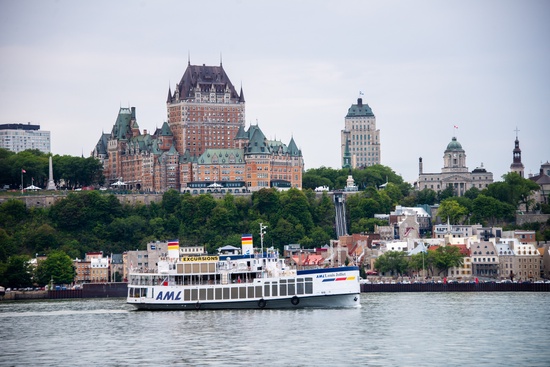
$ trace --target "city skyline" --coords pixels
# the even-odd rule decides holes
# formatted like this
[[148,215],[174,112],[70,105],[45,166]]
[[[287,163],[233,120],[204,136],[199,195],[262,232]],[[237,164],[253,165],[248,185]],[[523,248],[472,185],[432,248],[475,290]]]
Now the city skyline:
[[303,153],[306,169],[321,167],[341,168],[340,135],[348,108],[360,97],[371,107],[381,134],[382,162],[411,183],[418,179],[418,158],[422,156],[425,172],[439,172],[443,164],[443,151],[454,135],[463,146],[470,172],[482,164],[498,180],[510,170],[517,128],[526,176],[538,173],[540,164],[550,160],[550,149],[546,142],[550,127],[546,120],[550,110],[547,104],[550,50],[544,35],[550,32],[548,17],[550,5],[542,1],[523,3],[508,1],[395,2],[347,1],[335,4],[327,1],[288,2],[210,1],[202,5],[173,2],[128,1],[110,2],[27,1],[13,2],[2,0],[0,4],[0,81],[0,123],[31,123],[51,132],[51,153],[89,156],[102,132],[110,132],[119,107],[136,106],[139,128],[153,131],[167,120],[165,100],[168,87],[174,88],[187,64],[223,65],[236,89],[242,86],[246,100],[246,127],[258,123],[261,129],[272,134],[266,138],[287,141],[294,137]]

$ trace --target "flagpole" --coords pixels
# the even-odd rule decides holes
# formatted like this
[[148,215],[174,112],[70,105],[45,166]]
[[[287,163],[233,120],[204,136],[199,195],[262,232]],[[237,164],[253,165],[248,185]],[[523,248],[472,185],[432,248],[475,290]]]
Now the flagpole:
[[23,181],[23,169],[21,169],[21,193],[23,196],[23,190],[24,186]]

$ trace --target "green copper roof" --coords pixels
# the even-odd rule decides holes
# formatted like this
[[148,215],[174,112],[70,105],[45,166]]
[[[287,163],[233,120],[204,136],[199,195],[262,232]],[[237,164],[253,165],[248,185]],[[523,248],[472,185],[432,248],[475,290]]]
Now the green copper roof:
[[453,137],[451,142],[448,145],[446,150],[452,150],[450,151],[458,150],[463,151],[463,149],[461,145],[457,140],[456,137]]
[[242,149],[207,149],[198,159],[198,163],[207,165],[212,164],[244,164],[244,153]]
[[358,98],[358,102],[357,104],[353,104],[348,110],[346,117],[361,117],[363,116],[374,117],[374,115],[371,108],[370,108],[368,104],[363,104],[362,99],[363,98]]
[[167,122],[164,122],[161,128],[160,135],[163,136],[173,136],[173,134]]

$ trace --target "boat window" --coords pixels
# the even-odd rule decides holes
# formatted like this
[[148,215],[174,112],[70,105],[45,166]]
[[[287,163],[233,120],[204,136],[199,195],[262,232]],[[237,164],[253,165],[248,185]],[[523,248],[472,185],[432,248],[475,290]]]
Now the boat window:
[[270,287],[267,283],[265,286],[264,284],[265,296],[268,297],[270,296]]
[[246,287],[244,286],[238,288],[239,290],[239,298],[242,299],[246,299],[247,297],[246,291]]
[[[287,285],[285,284],[280,284],[279,291],[280,296],[286,296],[287,294]],[[282,280],[281,283],[283,283]]]
[[295,295],[296,293],[294,281],[293,279],[291,284],[288,284],[288,295]]
[[296,286],[296,290],[297,290],[296,294],[299,295],[303,295],[304,293],[304,283],[302,282],[298,282]]
[[231,287],[231,299],[238,299],[238,289],[237,287],[233,287],[232,289]]
[[305,285],[305,294],[313,294],[313,283],[311,282],[306,282]]
[[198,299],[198,290],[196,289],[191,289],[191,301],[197,301]]
[[230,299],[230,289],[226,287],[226,288],[223,289],[223,299]]
[[250,286],[246,288],[248,288],[248,298],[253,298],[255,297],[254,292],[255,294],[255,288],[254,286]]
[[276,283],[273,283],[272,286],[272,292],[271,296],[274,297],[276,297],[278,294],[277,289],[278,291],[278,287]]
[[214,296],[216,300],[219,300],[223,299],[222,296],[222,289],[220,288],[216,288],[215,291],[215,296]]
[[256,286],[255,289],[255,297],[258,298],[263,297],[262,292],[262,287],[260,286]]

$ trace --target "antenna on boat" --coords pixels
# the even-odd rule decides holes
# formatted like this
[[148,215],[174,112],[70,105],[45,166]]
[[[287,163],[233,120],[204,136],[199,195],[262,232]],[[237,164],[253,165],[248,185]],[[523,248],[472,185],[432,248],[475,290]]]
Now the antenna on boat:
[[260,223],[260,229],[261,247],[261,255],[263,258],[263,242],[264,234],[266,233],[265,230],[267,227],[268,226],[264,226],[263,223]]

